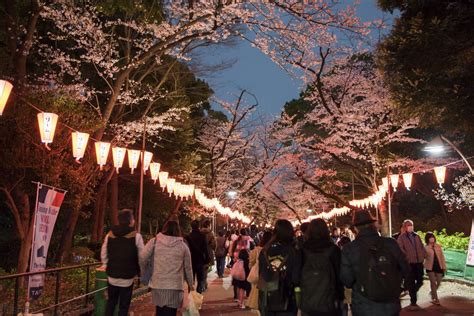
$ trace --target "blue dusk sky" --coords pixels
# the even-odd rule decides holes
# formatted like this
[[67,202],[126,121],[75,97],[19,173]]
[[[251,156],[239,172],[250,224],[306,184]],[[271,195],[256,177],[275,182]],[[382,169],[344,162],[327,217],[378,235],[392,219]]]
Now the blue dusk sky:
[[[209,83],[214,91],[217,98],[230,101],[235,99],[242,89],[248,90],[258,98],[259,104],[257,113],[267,117],[278,116],[284,104],[288,101],[298,97],[300,92],[304,88],[301,81],[293,77],[274,63],[266,56],[257,49],[250,46],[247,42],[238,40],[235,45],[201,48],[199,53],[206,64],[214,65],[222,63],[231,64],[222,69],[204,73],[199,76]],[[362,0],[357,10],[358,14],[364,21],[382,18],[391,22],[392,17],[376,8],[376,0]]]

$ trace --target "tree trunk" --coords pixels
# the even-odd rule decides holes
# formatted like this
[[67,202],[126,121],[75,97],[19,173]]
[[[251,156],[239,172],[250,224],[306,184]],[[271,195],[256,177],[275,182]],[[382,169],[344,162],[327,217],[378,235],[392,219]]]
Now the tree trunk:
[[96,234],[98,239],[98,241],[102,241],[103,234],[106,209],[107,209],[107,186],[102,196],[102,201],[101,206],[99,212],[97,230]]
[[112,225],[118,225],[118,189],[119,191],[118,184],[118,174],[114,174],[114,175],[111,180],[110,185],[110,220]]
[[388,209],[388,205],[386,200],[382,200],[380,204],[379,205],[379,224],[382,234],[382,236],[386,236],[390,237],[389,234],[389,222]]
[[73,245],[73,241],[74,233],[80,213],[80,207],[74,207],[69,217],[69,219],[63,232],[60,246],[57,257],[60,263],[63,263],[67,255],[71,249]]
[[100,209],[103,205],[102,200],[107,198],[104,195],[104,190],[100,189],[97,194],[95,199],[94,208],[92,216],[92,229],[90,241],[92,243],[97,243],[99,238],[99,236],[97,235],[99,223]]

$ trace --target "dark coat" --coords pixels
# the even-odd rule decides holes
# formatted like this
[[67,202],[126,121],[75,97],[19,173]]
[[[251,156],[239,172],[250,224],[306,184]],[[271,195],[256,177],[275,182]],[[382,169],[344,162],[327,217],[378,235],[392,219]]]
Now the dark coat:
[[360,287],[357,278],[359,274],[360,264],[360,254],[362,251],[363,244],[373,244],[378,238],[383,238],[386,246],[392,253],[397,260],[399,268],[404,278],[408,275],[409,267],[404,255],[398,246],[396,241],[391,238],[380,237],[375,229],[367,228],[360,231],[358,235],[354,241],[344,247],[342,251],[341,264],[341,280],[347,288],[352,288],[352,307],[354,316],[363,315],[383,316],[398,315],[400,311],[400,300],[397,299],[392,302],[385,303],[374,302],[365,297],[361,294]]
[[201,268],[209,263],[209,253],[206,236],[197,229],[193,230],[186,238],[188,244],[190,249],[192,262],[193,271],[198,271],[198,268]]

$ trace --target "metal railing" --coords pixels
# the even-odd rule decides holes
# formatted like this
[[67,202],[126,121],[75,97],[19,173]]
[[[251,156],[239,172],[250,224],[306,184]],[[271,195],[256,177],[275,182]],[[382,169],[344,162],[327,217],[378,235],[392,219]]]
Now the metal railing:
[[[92,263],[56,268],[33,272],[22,273],[10,275],[0,276],[0,282],[15,279],[13,303],[13,315],[17,315],[19,308],[20,284],[22,278],[29,277],[33,275],[44,274],[44,275],[51,274],[55,274],[55,281],[54,304],[50,306],[35,311],[32,313],[40,313],[54,308],[53,315],[58,315],[58,307],[84,298],[84,305],[87,306],[89,302],[89,297],[94,294],[105,289],[106,287],[89,292],[90,290],[90,273],[91,267],[101,266],[100,262]],[[76,269],[86,269],[85,294],[60,302],[60,294],[61,272]]]

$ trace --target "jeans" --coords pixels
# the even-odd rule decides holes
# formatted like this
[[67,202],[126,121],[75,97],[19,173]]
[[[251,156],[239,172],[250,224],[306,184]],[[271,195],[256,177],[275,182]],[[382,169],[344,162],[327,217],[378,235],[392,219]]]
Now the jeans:
[[171,308],[166,306],[160,307],[161,306],[156,306],[156,315],[159,316],[176,316],[177,314],[177,309],[175,308]]
[[109,283],[107,288],[108,296],[105,315],[110,316],[114,315],[115,308],[118,302],[119,305],[119,311],[118,316],[127,316],[129,308],[131,301],[133,289],[133,284],[129,287],[120,287],[112,285]]
[[417,294],[418,290],[422,287],[423,283],[423,264],[421,263],[410,263],[410,272],[406,282],[405,285],[409,292],[411,304],[416,304],[417,302]]
[[431,288],[431,295],[432,299],[438,299],[437,290],[440,284],[443,277],[443,273],[427,272],[428,277],[429,277]]
[[205,266],[201,266],[193,267],[193,278],[198,280],[197,281],[197,286],[196,290],[198,293],[202,293],[206,290],[207,284],[206,286],[207,278],[207,269],[208,269],[207,265]]
[[224,273],[225,265],[225,257],[216,257],[216,265],[217,273],[219,277],[223,277]]

